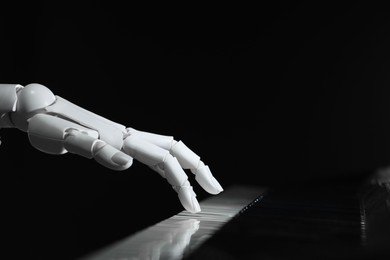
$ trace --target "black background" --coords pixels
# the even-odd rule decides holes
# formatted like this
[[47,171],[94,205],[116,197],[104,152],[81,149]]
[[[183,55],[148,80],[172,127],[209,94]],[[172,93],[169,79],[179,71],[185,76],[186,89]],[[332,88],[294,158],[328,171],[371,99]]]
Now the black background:
[[[40,83],[46,85],[57,95],[116,122],[141,130],[173,136],[182,141],[201,157],[224,187],[234,184],[272,185],[347,180],[389,164],[390,160],[390,73],[390,17],[384,7],[360,1],[338,3],[282,2],[255,5],[163,4],[143,6],[112,1],[48,2],[27,3],[15,1],[0,8],[1,67],[0,78],[2,83]],[[179,212],[182,208],[175,193],[166,181],[147,167],[137,162],[126,172],[113,172],[90,160],[69,154],[58,156],[44,154],[30,146],[27,134],[15,129],[2,129],[1,168],[3,230],[7,248],[16,246],[16,255],[71,259]],[[189,173],[189,177],[200,200],[208,196]]]

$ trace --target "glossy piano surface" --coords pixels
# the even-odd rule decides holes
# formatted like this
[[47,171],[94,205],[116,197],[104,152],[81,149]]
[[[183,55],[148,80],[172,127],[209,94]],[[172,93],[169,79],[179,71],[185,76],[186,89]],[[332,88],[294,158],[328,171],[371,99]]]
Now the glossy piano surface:
[[266,192],[266,188],[260,187],[233,185],[218,196],[213,196],[200,202],[201,212],[194,214],[185,210],[175,215],[131,235],[106,246],[81,258],[80,260],[133,259],[160,259],[175,260],[182,259],[190,255],[200,247],[226,224],[234,218],[244,209],[250,204],[260,199],[262,195]]
[[369,182],[357,183],[320,184],[300,187],[295,186],[283,187],[271,190],[226,225],[188,259],[390,259],[390,191],[389,174],[387,171],[385,180],[373,180]]
[[193,214],[183,211],[156,224],[89,254],[79,260],[146,259],[168,259],[172,260],[185,259],[191,260],[198,259],[366,259],[390,259],[390,193],[389,172],[386,171],[382,177],[363,181],[313,184],[298,186],[262,187],[238,185],[228,187],[223,194],[201,201],[202,213]]

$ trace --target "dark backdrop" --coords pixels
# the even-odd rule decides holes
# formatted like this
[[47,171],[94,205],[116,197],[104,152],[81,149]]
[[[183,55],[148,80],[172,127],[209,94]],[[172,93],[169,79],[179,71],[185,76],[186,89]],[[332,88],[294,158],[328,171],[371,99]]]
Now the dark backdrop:
[[[54,93],[98,114],[125,125],[141,130],[170,135],[182,141],[201,157],[224,187],[234,184],[272,185],[347,180],[357,178],[390,162],[390,87],[390,16],[382,6],[369,5],[362,1],[339,4],[305,2],[264,4],[255,6],[215,5],[159,5],[141,6],[113,1],[91,1],[54,3],[25,3],[14,1],[6,6],[2,4],[0,20],[1,54],[0,82],[5,83],[40,83],[49,87]],[[2,198],[10,245],[19,247],[16,254],[70,258],[87,252],[179,212],[182,208],[173,190],[159,175],[137,162],[126,172],[113,172],[90,160],[69,154],[58,156],[44,154],[31,147],[26,134],[14,129],[2,129]],[[209,196],[188,175],[200,200]]]

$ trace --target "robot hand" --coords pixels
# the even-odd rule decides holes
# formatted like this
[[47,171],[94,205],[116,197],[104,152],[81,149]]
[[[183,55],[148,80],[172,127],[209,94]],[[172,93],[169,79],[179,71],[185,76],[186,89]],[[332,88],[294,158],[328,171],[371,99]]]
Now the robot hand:
[[40,151],[51,154],[63,154],[69,152],[88,158],[94,158],[97,162],[110,169],[119,171],[127,169],[132,165],[133,158],[148,166],[165,178],[177,193],[181,203],[186,210],[195,213],[201,210],[192,187],[184,170],[188,169],[194,174],[196,180],[204,190],[211,194],[217,194],[224,190],[211,173],[209,167],[202,162],[199,157],[181,141],[176,141],[173,137],[146,132],[127,127],[109,120],[80,107],[54,94],[45,86],[33,83],[24,87],[16,84],[0,84],[0,127],[15,127],[27,133],[31,144]]

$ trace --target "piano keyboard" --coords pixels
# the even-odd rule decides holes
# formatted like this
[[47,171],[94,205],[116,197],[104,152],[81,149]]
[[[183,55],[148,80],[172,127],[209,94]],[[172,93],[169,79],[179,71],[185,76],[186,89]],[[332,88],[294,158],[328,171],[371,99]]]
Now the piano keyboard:
[[218,195],[210,197],[200,202],[201,213],[192,214],[185,210],[173,216],[117,242],[90,254],[79,260],[119,260],[142,259],[157,259],[161,260],[166,259],[173,260],[182,259],[190,255],[205,242],[233,218],[243,211],[253,203],[262,198],[262,194],[266,193],[266,188],[262,187],[238,186],[230,186],[222,193]]
[[292,185],[273,188],[238,186],[229,187],[222,193],[200,202],[202,212],[194,214],[184,211],[117,242],[90,254],[79,260],[115,260],[148,259],[190,260],[205,259],[268,259],[272,260],[305,259],[390,259],[390,168],[385,176],[372,183],[358,180],[345,182],[315,183],[297,186]]
[[185,260],[212,259],[253,259],[288,260],[292,259],[309,260],[313,259],[336,260],[357,259],[361,260],[382,259],[390,260],[390,173],[387,179],[382,179],[371,184],[364,182],[349,180],[348,182],[318,183],[296,186],[292,185],[275,188],[269,188],[264,196],[234,218],[225,225]]

